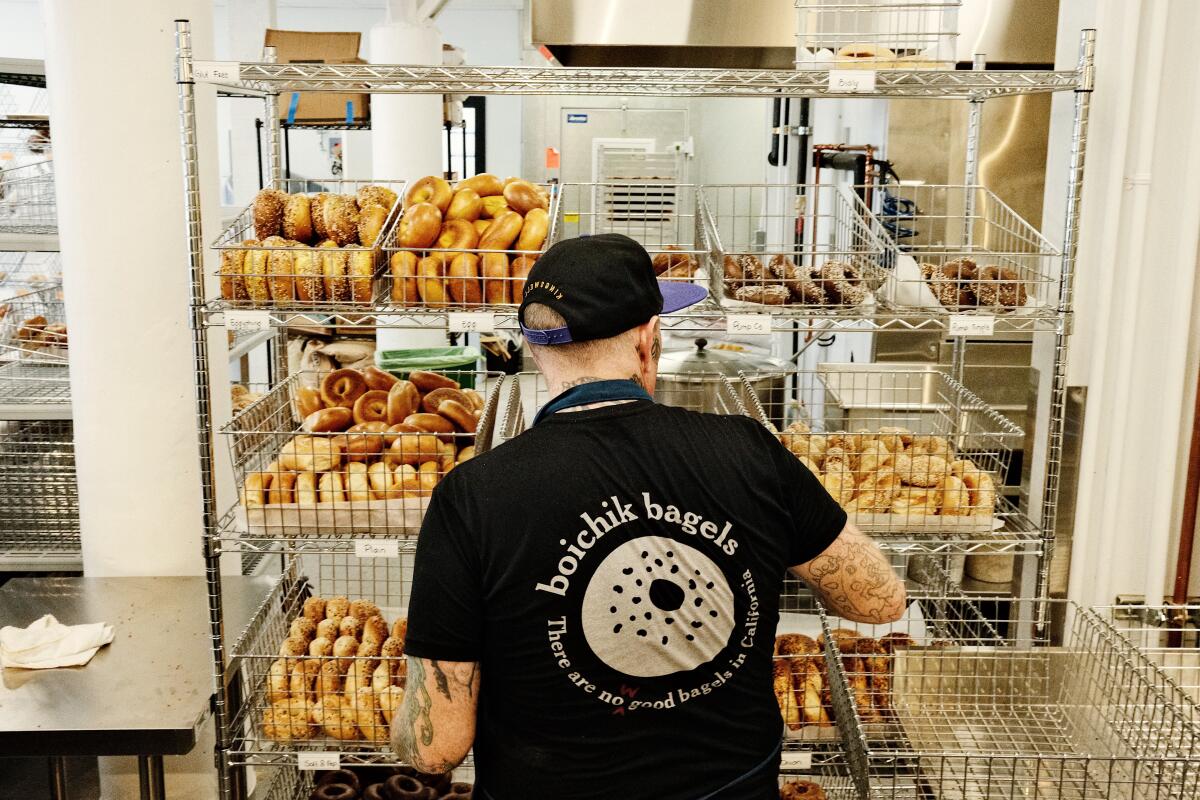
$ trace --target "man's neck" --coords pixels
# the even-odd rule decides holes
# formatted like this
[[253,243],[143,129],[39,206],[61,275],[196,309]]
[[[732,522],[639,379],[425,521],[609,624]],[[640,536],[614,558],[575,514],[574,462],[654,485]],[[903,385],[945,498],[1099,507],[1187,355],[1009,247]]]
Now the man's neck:
[[[629,380],[641,388],[645,388],[640,374],[632,371],[626,375],[597,376],[591,375],[581,375],[568,378],[561,378],[556,381],[548,381],[548,385],[552,393],[550,400],[568,390],[585,384],[610,380]],[[615,400],[598,402],[564,409],[559,413],[568,412],[583,411],[631,402],[633,400]]]

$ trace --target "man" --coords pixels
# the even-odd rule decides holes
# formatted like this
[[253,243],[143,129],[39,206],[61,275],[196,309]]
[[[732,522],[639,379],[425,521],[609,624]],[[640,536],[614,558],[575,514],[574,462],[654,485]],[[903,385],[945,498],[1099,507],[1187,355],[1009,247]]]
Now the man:
[[477,798],[484,800],[638,800],[763,800],[776,797],[782,719],[771,688],[772,654],[781,588],[788,568],[805,580],[835,613],[864,622],[892,622],[905,610],[905,590],[878,549],[855,528],[811,473],[761,426],[748,418],[704,415],[652,402],[661,345],[658,316],[702,299],[704,290],[689,284],[658,283],[647,251],[627,236],[601,235],[557,243],[534,265],[519,313],[527,341],[553,396],[528,432],[450,472],[434,493],[419,540],[409,609],[407,690],[403,707],[393,722],[393,741],[400,755],[424,771],[441,772],[458,765],[474,743]]

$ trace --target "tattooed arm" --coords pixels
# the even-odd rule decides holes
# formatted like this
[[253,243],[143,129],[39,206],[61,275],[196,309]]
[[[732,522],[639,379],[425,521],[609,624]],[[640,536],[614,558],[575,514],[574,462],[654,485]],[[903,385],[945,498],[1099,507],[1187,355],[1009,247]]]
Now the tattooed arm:
[[406,688],[402,705],[393,718],[392,729],[392,745],[402,759],[424,773],[438,774],[447,772],[462,762],[474,741],[477,701],[480,683],[479,663],[430,660],[408,656]]
[[806,563],[792,568],[793,572],[807,583],[832,613],[850,620],[867,623],[883,623],[895,621],[905,612],[906,592],[904,585],[874,542],[848,522],[836,540],[820,555]]

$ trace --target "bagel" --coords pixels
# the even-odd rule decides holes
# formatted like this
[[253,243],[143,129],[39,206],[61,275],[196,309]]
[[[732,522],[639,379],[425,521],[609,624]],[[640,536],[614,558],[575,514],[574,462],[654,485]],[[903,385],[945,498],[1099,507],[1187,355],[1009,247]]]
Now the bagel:
[[417,387],[409,380],[400,380],[391,386],[388,393],[388,403],[387,420],[391,426],[404,422],[405,418],[418,410],[420,403],[420,397]]
[[483,278],[484,301],[490,305],[510,304],[512,300],[512,290],[510,278],[509,258],[507,254],[502,252],[498,253],[489,252],[482,255],[481,270]]
[[284,202],[282,222],[282,233],[285,238],[307,244],[313,239],[313,229],[311,213],[311,201],[306,195],[300,194],[286,195]]
[[479,240],[479,249],[498,251],[508,250],[520,234],[524,221],[521,215],[513,211],[509,211],[494,219]]
[[402,497],[402,491],[392,472],[381,459],[369,465],[367,474],[370,487],[375,499],[384,500]]
[[441,454],[438,437],[431,433],[402,433],[384,455],[384,460],[390,466],[406,465],[413,466],[432,461],[439,462]]
[[418,293],[423,303],[430,306],[441,306],[446,304],[446,292],[443,271],[442,259],[438,257],[428,256],[421,259],[418,263],[418,276],[417,283]]
[[448,271],[447,287],[452,300],[463,305],[479,305],[482,301],[482,292],[479,277],[479,257],[472,253],[458,253],[450,263]]
[[298,387],[296,390],[296,408],[301,418],[307,417],[308,415],[325,407],[325,405],[321,397],[319,390],[307,387]]
[[398,240],[399,246],[404,248],[423,249],[430,247],[437,239],[441,230],[442,214],[436,206],[430,203],[416,203],[406,209],[399,225]]
[[481,217],[493,218],[507,210],[510,210],[502,194],[498,194],[494,196],[485,196],[481,197],[482,207]]
[[[249,258],[249,251],[242,249],[228,249],[221,252],[221,274],[220,285],[222,298],[228,300],[249,300],[244,281],[245,265]],[[256,240],[246,240],[241,243],[241,248],[257,246],[261,243]]]
[[455,219],[461,219],[472,221],[478,219],[482,210],[482,202],[480,196],[473,190],[468,188],[457,191],[444,215],[446,220]]
[[511,302],[519,304],[523,299],[524,290],[526,279],[536,260],[534,256],[519,256],[512,261],[510,273],[512,278],[511,285],[511,291],[512,295]]
[[409,373],[408,379],[422,395],[440,388],[450,388],[461,389],[460,384],[451,378],[436,372],[418,370],[414,370]]
[[502,195],[504,188],[504,184],[498,176],[488,173],[482,173],[459,182],[455,187],[455,192],[470,189],[474,191],[481,197],[496,196]]
[[314,235],[319,241],[330,237],[324,221],[324,204],[330,195],[324,192],[314,194],[310,200],[310,214]]
[[419,494],[424,495],[429,495],[440,481],[441,475],[441,467],[440,462],[434,461],[426,461],[419,465],[418,470]]
[[322,273],[324,277],[324,294],[326,299],[335,302],[344,301],[350,298],[350,287],[347,275],[349,263],[348,253],[340,250],[334,241],[326,239],[318,245],[317,249],[323,251],[318,256]]
[[436,243],[438,248],[453,250],[466,250],[475,248],[479,240],[479,235],[473,223],[465,219],[448,219],[443,225]]
[[294,498],[296,504],[302,504],[311,505],[316,504],[318,499],[317,492],[317,475],[313,470],[308,470],[298,474],[297,480],[294,486]]
[[504,186],[503,192],[507,205],[518,214],[524,215],[534,208],[546,208],[548,204],[542,195],[533,184],[523,180],[514,180]]
[[547,237],[549,224],[548,212],[542,208],[533,208],[525,215],[522,228],[519,235],[515,249],[522,251],[540,251]]
[[342,406],[334,406],[315,411],[306,416],[302,424],[303,430],[311,433],[334,432],[344,431],[356,421],[352,409]]
[[398,379],[390,373],[380,369],[374,365],[370,365],[361,370],[363,377],[367,384],[369,390],[378,390],[386,392],[390,390],[392,386],[398,382]]
[[481,393],[473,389],[464,389],[464,394],[468,399],[470,406],[473,411],[482,411],[486,401]]
[[419,258],[415,253],[408,251],[393,252],[390,258],[390,269],[392,280],[391,301],[404,304],[416,303],[419,299],[417,276],[417,270]]
[[456,461],[457,464],[461,464],[471,459],[475,456],[475,449],[473,445],[462,448],[459,452]]
[[274,478],[271,482],[268,491],[266,503],[270,505],[289,504],[293,502],[294,488],[298,473],[292,472],[280,472],[275,474]]
[[404,424],[412,426],[422,432],[436,434],[441,441],[453,441],[453,434],[457,432],[452,420],[437,413],[428,413],[423,412],[412,414],[404,420]]
[[388,215],[388,209],[378,205],[369,205],[361,209],[358,224],[358,239],[362,246],[373,247],[377,241]]
[[384,436],[385,446],[389,447],[394,443],[401,433],[417,433],[422,432],[418,429],[405,423],[401,422],[389,426],[386,431]]
[[449,387],[441,387],[428,392],[422,397],[421,407],[425,412],[436,413],[440,403],[448,399],[454,400],[470,409],[471,401],[461,389]]
[[359,188],[356,193],[356,200],[361,210],[373,205],[384,208],[385,212],[390,210],[398,198],[396,193],[388,187],[377,185],[367,185]]
[[297,299],[304,302],[318,302],[323,300],[325,296],[322,268],[317,253],[312,249],[306,246],[296,247],[292,255]]
[[282,240],[281,244],[274,245],[279,249],[269,250],[268,265],[270,290],[272,301],[276,303],[285,303],[295,300],[295,288],[293,264],[293,253],[287,240]]
[[321,475],[318,484],[318,503],[341,503],[346,501],[344,473],[338,472],[326,472]]
[[428,203],[433,205],[443,214],[449,206],[453,196],[453,192],[448,182],[438,176],[427,176],[413,183],[406,194],[404,205],[406,209],[415,204]]
[[366,382],[362,375],[357,370],[346,368],[333,371],[324,377],[320,389],[322,398],[328,406],[341,406],[348,409],[353,408],[355,403],[367,390]]
[[328,196],[323,205],[322,211],[329,238],[339,246],[354,245],[358,243],[358,234],[359,212],[355,198],[347,195],[333,194]]
[[481,236],[488,228],[491,224],[492,220],[482,218],[474,221],[473,225],[478,236]]
[[466,433],[475,433],[478,421],[469,407],[453,399],[447,399],[438,404],[437,414],[453,423],[456,428]]
[[276,189],[262,189],[257,194],[252,205],[253,226],[255,231],[255,238],[262,239],[273,236],[277,236],[281,233],[286,193]]
[[[347,499],[352,502],[357,501],[368,501],[373,499],[367,474],[366,455],[359,460],[352,458],[352,462],[346,466],[346,483]],[[379,442],[379,449],[376,453],[382,449],[382,443],[378,438],[359,434],[355,439],[373,443]]]
[[369,390],[358,397],[353,406],[353,417],[356,424],[371,422],[379,422],[387,419],[388,403],[388,392],[381,390]]
[[374,269],[374,262],[375,253],[370,250],[349,250],[347,271],[350,276],[349,280],[351,297],[352,301],[358,303],[367,303],[371,301]]

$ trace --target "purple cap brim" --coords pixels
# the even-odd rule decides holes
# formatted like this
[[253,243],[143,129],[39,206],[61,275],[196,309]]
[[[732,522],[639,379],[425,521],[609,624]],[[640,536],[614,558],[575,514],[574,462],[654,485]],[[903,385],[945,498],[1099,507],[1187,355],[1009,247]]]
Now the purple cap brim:
[[688,282],[659,280],[658,285],[663,297],[663,306],[661,314],[669,314],[700,302],[707,296],[707,291],[704,287]]

